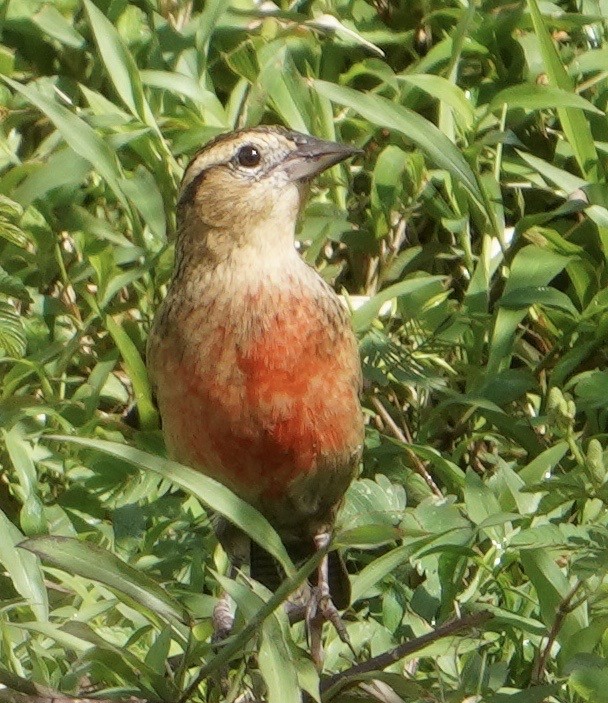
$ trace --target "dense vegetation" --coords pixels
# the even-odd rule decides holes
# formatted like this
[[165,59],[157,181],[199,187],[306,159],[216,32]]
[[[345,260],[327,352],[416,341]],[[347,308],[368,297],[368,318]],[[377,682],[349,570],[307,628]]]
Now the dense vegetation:
[[[189,470],[166,461],[143,363],[146,334],[171,273],[176,188],[186,159],[211,136],[238,126],[273,123],[362,146],[365,155],[324,175],[315,188],[299,234],[303,256],[352,301],[366,380],[364,404],[369,419],[362,474],[348,494],[334,541],[346,549],[355,600],[345,616],[354,654],[327,628],[327,654],[321,682],[323,701],[608,702],[608,478],[607,467],[608,202],[606,179],[608,76],[608,0],[502,2],[498,0],[314,0],[283,3],[209,0],[6,0],[0,7],[0,104],[0,684],[0,701],[48,701],[58,693],[169,702],[235,700],[245,692],[274,703],[299,702],[302,689],[318,697],[319,678],[308,657],[302,624],[290,628],[278,604],[301,573],[273,597],[244,576],[229,581],[206,514],[209,505],[239,520],[239,501]],[[211,608],[224,587],[239,605],[235,636],[219,651],[209,644]],[[366,675],[351,667],[413,639],[413,653],[389,665],[374,659]],[[259,519],[249,521],[249,531],[283,559],[282,547]],[[141,419],[137,430],[124,421],[134,403]]]

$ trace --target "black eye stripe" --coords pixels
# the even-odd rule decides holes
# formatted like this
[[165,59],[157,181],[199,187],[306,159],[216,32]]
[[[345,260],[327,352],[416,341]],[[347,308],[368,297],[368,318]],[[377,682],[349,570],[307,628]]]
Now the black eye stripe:
[[190,182],[181,192],[178,203],[177,202],[178,207],[194,202],[197,190],[208,173],[208,169],[204,169],[193,178]]

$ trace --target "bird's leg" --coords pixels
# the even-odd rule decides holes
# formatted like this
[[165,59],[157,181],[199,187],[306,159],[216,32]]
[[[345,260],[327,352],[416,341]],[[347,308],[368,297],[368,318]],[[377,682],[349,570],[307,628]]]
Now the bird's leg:
[[[306,619],[310,642],[311,655],[318,669],[322,669],[323,658],[322,639],[322,628],[325,621],[331,622],[341,640],[352,650],[352,646],[345,626],[335,605],[332,600],[329,586],[328,555],[325,554],[318,568],[317,577],[317,584],[308,605]],[[315,549],[319,550],[326,549],[330,541],[330,532],[323,532],[314,536]]]

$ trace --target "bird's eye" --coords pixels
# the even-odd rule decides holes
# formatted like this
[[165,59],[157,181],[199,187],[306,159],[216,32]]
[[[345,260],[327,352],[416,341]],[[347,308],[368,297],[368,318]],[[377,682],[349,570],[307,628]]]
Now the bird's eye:
[[261,160],[261,155],[259,150],[254,145],[243,145],[237,153],[237,161],[242,167],[252,168],[258,165]]

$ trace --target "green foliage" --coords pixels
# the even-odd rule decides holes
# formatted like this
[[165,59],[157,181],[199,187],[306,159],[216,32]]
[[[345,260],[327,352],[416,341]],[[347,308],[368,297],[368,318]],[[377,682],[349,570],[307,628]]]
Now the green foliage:
[[[303,691],[327,701],[373,700],[597,703],[606,700],[608,547],[607,401],[608,260],[606,0],[501,2],[320,0],[291,3],[69,0],[5,2],[0,13],[0,560],[0,683],[31,695],[31,683],[72,694],[89,687],[101,696],[165,701],[222,699],[219,678],[227,676],[229,701],[247,689],[266,701],[298,701]],[[303,626],[290,626],[279,604],[315,567],[314,561],[295,571],[276,534],[261,516],[213,481],[166,460],[143,360],[146,335],[171,273],[176,192],[184,163],[204,142],[220,132],[261,122],[277,123],[365,148],[365,156],[324,175],[315,188],[299,233],[302,255],[352,303],[366,381],[367,434],[362,477],[350,487],[334,541],[346,548],[354,601],[345,618],[354,653],[328,627],[322,683],[307,654]],[[289,578],[274,595],[242,576],[229,579],[206,512],[208,506],[229,517],[281,559]],[[473,630],[430,642],[414,655],[363,675],[349,667],[429,632],[459,614],[485,610],[493,616]],[[238,604],[234,635],[221,649],[210,644],[212,610],[222,589]],[[124,421],[135,403],[142,423],[137,431]]]

